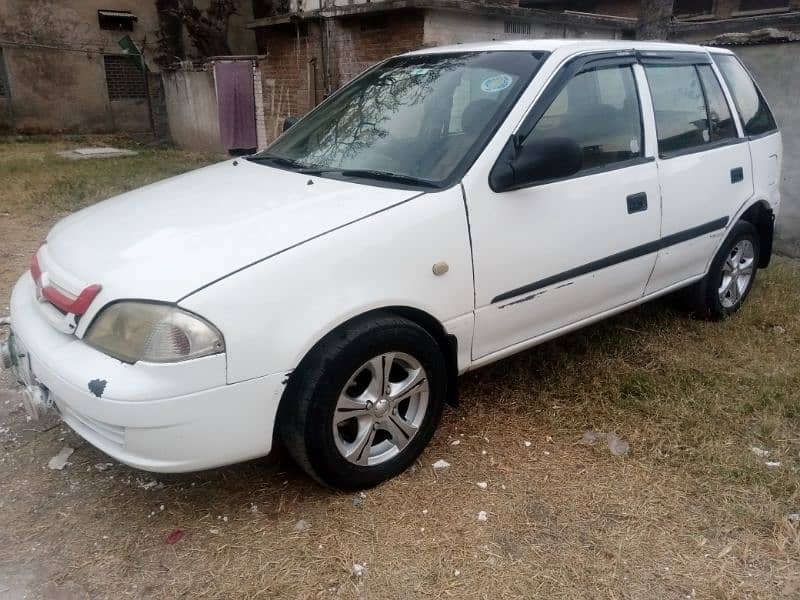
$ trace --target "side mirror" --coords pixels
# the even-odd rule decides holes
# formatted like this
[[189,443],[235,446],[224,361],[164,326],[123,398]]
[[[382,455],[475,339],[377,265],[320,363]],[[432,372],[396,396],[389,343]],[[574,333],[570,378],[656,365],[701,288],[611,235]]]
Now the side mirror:
[[284,132],[286,131],[296,124],[299,120],[297,117],[288,116],[285,120],[283,124],[283,128],[282,131]]
[[492,170],[490,177],[490,185],[493,191],[498,192],[512,190],[539,181],[563,178],[577,173],[582,167],[582,149],[573,139],[557,137],[530,140],[518,147],[516,137],[512,137]]

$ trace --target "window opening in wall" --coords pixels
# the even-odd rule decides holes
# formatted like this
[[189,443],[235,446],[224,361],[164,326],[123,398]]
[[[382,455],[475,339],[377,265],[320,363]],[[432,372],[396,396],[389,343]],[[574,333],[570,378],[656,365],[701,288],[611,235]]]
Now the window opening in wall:
[[104,64],[109,100],[138,99],[146,98],[146,89],[139,56],[121,55],[104,55]]
[[504,31],[506,34],[531,35],[532,28],[531,23],[527,22],[517,21],[504,21]]
[[388,29],[388,17],[384,14],[379,14],[377,15],[371,15],[362,18],[360,23],[361,27],[361,31],[376,31]]
[[134,24],[138,19],[135,15],[127,11],[109,10],[98,10],[98,20],[100,28],[104,30],[125,31],[133,31]]

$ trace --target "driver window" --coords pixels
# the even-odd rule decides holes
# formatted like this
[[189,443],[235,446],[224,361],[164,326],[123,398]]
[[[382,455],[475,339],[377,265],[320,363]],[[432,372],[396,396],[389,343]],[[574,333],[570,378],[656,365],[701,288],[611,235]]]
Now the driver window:
[[639,100],[634,75],[630,65],[592,69],[578,74],[565,86],[525,140],[541,140],[549,138],[570,138],[581,148],[583,157],[582,170],[601,167],[643,156],[643,139]]

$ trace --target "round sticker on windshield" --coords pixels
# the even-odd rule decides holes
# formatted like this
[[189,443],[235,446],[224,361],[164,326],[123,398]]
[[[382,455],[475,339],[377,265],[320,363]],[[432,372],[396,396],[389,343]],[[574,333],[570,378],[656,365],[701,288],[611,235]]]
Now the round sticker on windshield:
[[506,89],[512,84],[512,76],[505,74],[501,74],[487,78],[481,83],[481,91],[488,93],[496,93]]

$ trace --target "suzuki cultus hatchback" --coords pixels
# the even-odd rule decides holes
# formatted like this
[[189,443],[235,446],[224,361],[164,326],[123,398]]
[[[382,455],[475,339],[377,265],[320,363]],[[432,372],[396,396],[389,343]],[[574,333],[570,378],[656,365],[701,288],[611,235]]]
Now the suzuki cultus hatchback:
[[768,265],[779,198],[781,137],[766,101],[739,60],[727,50],[661,43],[526,40],[429,49],[392,58],[365,72],[293,126],[263,152],[212,166],[118,196],[69,216],[54,227],[13,290],[9,337],[2,347],[3,363],[16,373],[32,415],[54,408],[77,433],[117,460],[148,471],[175,472],[203,469],[267,455],[279,438],[302,468],[323,484],[350,490],[374,485],[407,469],[431,439],[445,403],[455,401],[458,375],[682,287],[701,316],[718,319],[737,311],[752,287],[757,269]]

